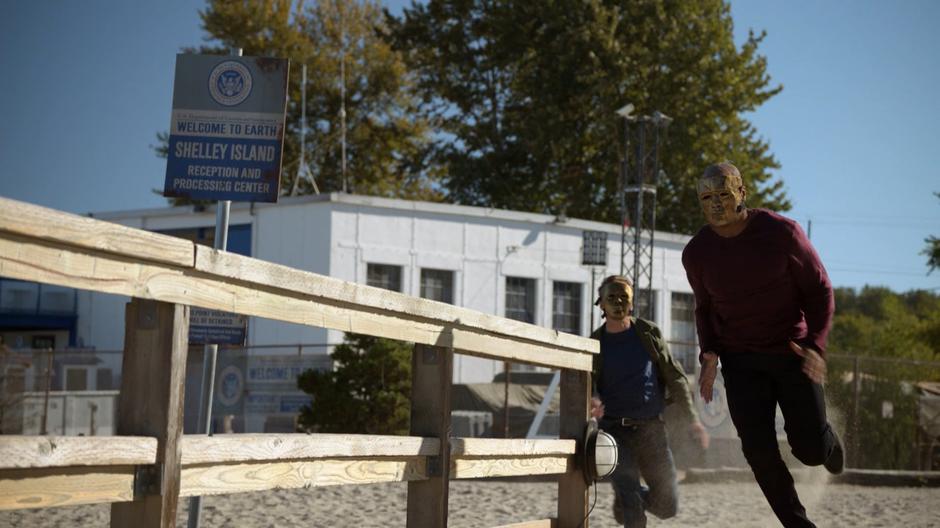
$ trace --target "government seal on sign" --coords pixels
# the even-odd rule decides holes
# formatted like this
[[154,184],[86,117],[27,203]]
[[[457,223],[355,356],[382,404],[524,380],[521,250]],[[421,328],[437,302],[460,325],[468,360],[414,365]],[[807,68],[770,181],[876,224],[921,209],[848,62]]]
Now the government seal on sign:
[[224,106],[235,106],[243,102],[250,95],[252,87],[252,77],[248,67],[237,61],[226,61],[217,65],[210,74],[208,84],[209,92],[213,100]]
[[727,408],[727,400],[724,385],[722,379],[716,379],[713,385],[712,392],[712,400],[708,403],[704,402],[697,391],[695,391],[695,397],[698,408],[698,414],[702,423],[708,427],[715,428],[721,425],[729,416]]
[[226,406],[231,406],[237,403],[241,396],[244,390],[244,378],[240,369],[233,365],[229,365],[224,369],[219,377],[220,381],[217,392],[219,403]]

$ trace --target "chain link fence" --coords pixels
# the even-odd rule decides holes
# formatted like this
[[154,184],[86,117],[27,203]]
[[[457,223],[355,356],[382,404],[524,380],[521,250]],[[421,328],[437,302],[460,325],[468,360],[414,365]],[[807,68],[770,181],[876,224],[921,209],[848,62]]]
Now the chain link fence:
[[913,470],[940,470],[940,361],[929,361],[830,354],[828,358],[828,378],[826,389],[830,419],[843,434],[848,467],[867,469]]
[[[121,381],[122,351],[86,349],[12,349],[0,348],[0,434],[53,435],[114,435],[114,421]],[[294,419],[301,406],[310,401],[310,396],[297,389],[297,376],[306,369],[332,370],[332,359],[328,354],[331,344],[304,344],[238,347],[223,347],[219,350],[213,399],[213,427],[215,431],[254,432],[294,432]],[[196,432],[202,395],[203,349],[202,345],[190,347],[187,364],[184,429],[186,433]]]
[[[830,420],[840,433],[846,446],[847,467],[863,469],[907,470],[940,470],[940,361],[933,361],[829,354],[826,391]],[[122,351],[0,349],[0,434],[112,435],[119,387]],[[292,431],[298,410],[310,397],[296,388],[296,377],[305,369],[330,370],[332,366],[328,344],[309,344],[239,347],[227,347],[220,350],[213,407],[214,429],[239,432]],[[191,347],[187,375],[186,420],[193,428],[199,403],[202,366],[202,347]],[[673,342],[669,344],[693,381],[697,375],[697,352],[691,343]],[[721,417],[722,409],[711,408],[705,411]]]

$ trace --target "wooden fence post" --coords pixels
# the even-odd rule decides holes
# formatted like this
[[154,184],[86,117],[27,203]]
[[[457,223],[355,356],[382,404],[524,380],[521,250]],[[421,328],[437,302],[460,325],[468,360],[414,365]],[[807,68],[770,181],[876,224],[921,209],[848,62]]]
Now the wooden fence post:
[[117,434],[156,437],[158,445],[155,467],[139,467],[135,478],[135,500],[131,502],[113,503],[111,507],[111,528],[175,528],[180,486],[180,463],[185,369],[188,343],[189,310],[187,306],[134,298],[125,309],[125,347],[123,357],[121,388],[118,405]]
[[570,369],[563,369],[561,375],[560,392],[560,439],[575,439],[577,443],[574,468],[560,476],[558,496],[558,528],[574,528],[580,526],[588,527],[586,518],[588,511],[588,487],[585,483],[582,474],[583,470],[579,461],[581,455],[584,431],[589,413],[590,392],[589,373]]
[[417,344],[414,349],[412,361],[412,384],[410,430],[411,436],[436,437],[440,439],[440,456],[428,458],[428,480],[412,481],[408,483],[407,511],[407,526],[411,528],[443,528],[447,526],[450,461],[451,411],[451,391],[453,372],[453,349]]

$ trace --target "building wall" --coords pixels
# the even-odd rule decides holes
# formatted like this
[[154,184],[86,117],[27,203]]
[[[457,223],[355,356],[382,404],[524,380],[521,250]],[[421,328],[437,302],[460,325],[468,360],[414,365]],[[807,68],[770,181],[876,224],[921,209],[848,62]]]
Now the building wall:
[[[421,269],[449,270],[453,272],[454,304],[488,313],[505,316],[506,277],[520,277],[535,280],[535,325],[553,327],[553,284],[557,281],[579,283],[581,293],[579,335],[589,335],[592,313],[595,326],[601,324],[600,311],[593,305],[592,270],[581,265],[582,230],[601,229],[609,231],[609,269],[594,269],[594,288],[605,275],[619,273],[620,235],[615,226],[579,221],[557,225],[553,217],[509,212],[491,212],[486,209],[433,205],[423,208],[409,207],[410,202],[370,198],[349,202],[329,202],[331,227],[329,276],[366,284],[368,264],[394,265],[402,268],[401,292],[420,297]],[[691,292],[681,265],[681,251],[686,239],[671,235],[669,240],[656,241],[653,288],[657,291],[655,319],[668,331],[671,291]],[[455,383],[489,382],[504,368],[501,362],[460,355],[455,358]],[[330,331],[328,341],[334,343],[342,339],[342,332]]]
[[[254,218],[254,224],[252,255],[264,260],[306,271],[328,275],[330,270],[330,213],[326,204],[308,203],[275,207],[259,208]],[[249,343],[253,345],[284,344],[320,344],[328,342],[327,330],[254,317],[250,319],[248,335]]]

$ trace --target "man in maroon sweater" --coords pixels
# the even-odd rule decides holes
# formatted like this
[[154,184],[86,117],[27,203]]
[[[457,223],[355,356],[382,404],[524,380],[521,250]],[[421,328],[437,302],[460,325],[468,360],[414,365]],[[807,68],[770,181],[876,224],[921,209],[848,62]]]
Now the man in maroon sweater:
[[777,518],[787,527],[813,527],[794,487],[792,476],[780,456],[775,429],[776,406],[780,406],[785,422],[785,431],[794,456],[807,465],[824,465],[832,474],[843,471],[842,445],[827,421],[823,387],[826,372],[825,347],[834,308],[832,287],[821,261],[797,223],[768,210],[745,208],[746,190],[738,169],[728,162],[707,167],[698,185],[699,200],[708,223],[694,236],[683,251],[682,260],[696,299],[695,315],[701,350],[700,392],[705,402],[711,401],[720,357],[730,414],[742,443],[742,451]]

